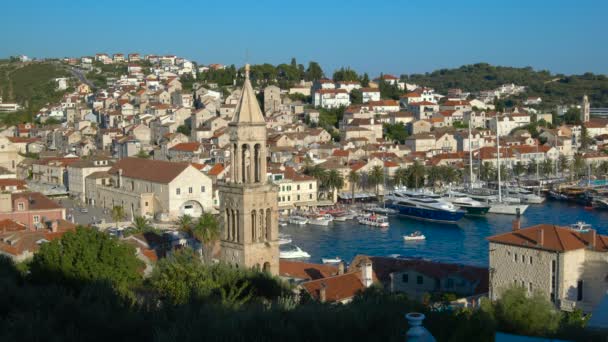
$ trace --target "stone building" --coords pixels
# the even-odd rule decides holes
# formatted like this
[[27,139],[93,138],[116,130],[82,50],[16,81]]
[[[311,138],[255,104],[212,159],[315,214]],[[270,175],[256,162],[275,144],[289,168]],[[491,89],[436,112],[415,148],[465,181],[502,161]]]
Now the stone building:
[[183,215],[189,215],[195,217],[212,210],[212,183],[210,178],[188,163],[181,163],[135,158],[124,158],[115,163],[110,170],[95,172],[86,177],[85,183],[86,189],[86,202],[99,207],[110,209],[116,206],[122,206],[128,217],[145,215],[152,216],[161,214],[169,218],[176,218]]
[[265,87],[263,92],[264,98],[264,113],[272,113],[278,111],[280,107],[281,103],[280,92],[280,88],[276,86],[273,85]]
[[589,313],[600,302],[608,289],[608,236],[598,235],[594,229],[589,229],[585,232],[576,232],[569,228],[546,224],[542,224],[519,230],[519,224],[517,220],[513,226],[513,231],[489,237],[490,285],[490,299],[495,300],[500,298],[502,291],[511,286],[522,286],[530,292],[539,291],[555,304],[560,310],[571,311],[577,308]]
[[249,79],[249,65],[247,65],[244,86],[233,119],[229,124],[231,165],[230,170],[230,181],[219,186],[220,212],[224,229],[221,238],[221,260],[236,267],[261,269],[273,275],[279,275],[278,221],[277,188],[267,181],[267,140],[266,123]]

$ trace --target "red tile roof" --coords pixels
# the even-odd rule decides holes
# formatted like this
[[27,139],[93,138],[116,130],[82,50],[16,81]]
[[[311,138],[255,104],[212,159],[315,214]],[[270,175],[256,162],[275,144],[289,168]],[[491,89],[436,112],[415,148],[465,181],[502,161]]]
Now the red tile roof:
[[363,291],[365,287],[361,279],[360,272],[355,272],[311,281],[302,284],[302,286],[310,295],[313,299],[320,300],[320,291],[323,286],[326,292],[325,297],[327,302],[333,302],[340,301],[352,298],[359,292]]
[[335,266],[319,264],[300,262],[284,260],[280,260],[279,267],[279,272],[280,276],[306,280],[315,280],[330,277],[336,275],[339,269]]
[[[544,250],[563,252],[586,248],[591,248],[597,251],[608,252],[608,236],[596,234],[595,229],[587,233],[582,233],[576,232],[566,227],[562,227],[548,224],[541,224],[510,232],[489,237],[488,241],[492,242]],[[593,244],[593,236],[595,236],[595,247]]]
[[199,142],[183,142],[185,143],[181,143],[177,144],[170,148],[170,150],[184,152],[195,152],[199,150],[201,145]]
[[107,172],[110,174],[118,174],[118,170],[122,170],[123,177],[145,180],[165,184],[170,182],[185,170],[190,164],[138,158],[123,158],[114,164],[114,166]]
[[207,173],[212,176],[217,176],[223,172],[225,168],[224,167],[222,164],[218,163],[219,164],[215,164]]

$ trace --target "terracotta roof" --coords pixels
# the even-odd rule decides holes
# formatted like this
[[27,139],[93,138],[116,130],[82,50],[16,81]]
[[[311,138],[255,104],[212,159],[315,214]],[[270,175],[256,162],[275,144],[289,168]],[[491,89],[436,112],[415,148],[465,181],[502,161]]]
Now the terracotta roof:
[[316,93],[323,94],[327,94],[348,93],[346,89],[340,88],[338,89],[320,89],[316,91]]
[[348,157],[350,153],[348,150],[343,150],[337,149],[333,151],[332,156],[341,157]]
[[429,101],[422,101],[420,102],[416,102],[408,104],[410,106],[434,106],[438,104],[434,103],[433,103]]
[[191,165],[187,163],[180,163],[138,158],[124,158],[115,163],[115,165],[107,172],[110,174],[118,174],[118,170],[122,169],[123,175],[125,177],[160,183],[169,183]]
[[352,298],[359,292],[363,291],[365,287],[361,279],[360,272],[350,273],[311,281],[302,284],[302,286],[310,295],[314,299],[319,300],[320,291],[323,286],[326,292],[325,297],[327,302],[334,302]]
[[336,275],[339,269],[335,266],[302,262],[290,261],[281,259],[279,263],[279,274],[283,277],[288,277],[306,280],[315,280],[330,277]]
[[224,165],[217,163],[207,172],[207,174],[213,176],[217,176],[223,172],[225,168],[224,169]]
[[26,230],[27,228],[26,226],[13,220],[9,219],[5,219],[0,221],[0,232],[5,233],[7,232],[22,231]]
[[53,201],[46,196],[41,193],[37,192],[23,192],[19,193],[11,193],[11,199],[13,203],[18,199],[24,198],[29,201],[29,210],[40,210],[59,209],[63,209],[63,207],[57,203]]
[[3,192],[4,191],[9,187],[15,187],[20,190],[28,189],[27,188],[27,184],[24,180],[7,178],[8,179],[0,179],[0,188]]
[[[608,252],[608,236],[596,234],[595,230],[585,233],[576,232],[566,227],[562,227],[548,224],[541,224],[510,232],[489,237],[488,241],[492,242],[544,250],[563,252],[586,248],[591,248],[597,251]],[[593,246],[593,236],[595,236],[595,246]]]
[[40,229],[33,231],[29,230],[15,231],[0,232],[0,250],[7,254],[17,257],[28,251],[34,253],[38,250],[41,243],[45,241],[51,241],[61,237],[64,233],[75,229],[75,225],[65,220],[57,220],[58,228],[58,232],[52,232],[48,229]]
[[363,93],[364,92],[379,92],[381,91],[377,88],[362,88],[359,90]]
[[198,151],[201,145],[199,142],[183,142],[185,143],[181,143],[177,144],[170,148],[170,150],[176,151],[187,152],[193,152]]

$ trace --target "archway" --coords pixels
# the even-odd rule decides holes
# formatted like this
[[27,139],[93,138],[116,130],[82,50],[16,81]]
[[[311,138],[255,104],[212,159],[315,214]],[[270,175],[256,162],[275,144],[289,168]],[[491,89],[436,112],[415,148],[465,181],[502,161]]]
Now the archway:
[[187,215],[191,216],[192,217],[197,217],[201,216],[203,212],[203,208],[201,204],[197,201],[193,200],[191,200],[184,202],[180,207],[180,216]]
[[263,271],[267,273],[270,273],[270,264],[269,262],[265,262],[263,265]]

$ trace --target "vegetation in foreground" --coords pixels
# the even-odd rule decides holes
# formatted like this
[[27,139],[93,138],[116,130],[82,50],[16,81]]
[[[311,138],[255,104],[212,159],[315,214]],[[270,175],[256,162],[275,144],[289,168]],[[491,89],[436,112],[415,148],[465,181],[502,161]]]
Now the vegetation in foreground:
[[514,288],[507,291],[502,300],[496,303],[484,302],[480,310],[430,310],[400,294],[390,294],[375,286],[358,295],[349,305],[324,304],[311,301],[305,296],[297,300],[291,288],[278,279],[257,271],[232,269],[222,265],[205,266],[198,255],[186,249],[160,261],[149,279],[142,279],[134,249],[116,239],[86,228],[80,228],[61,239],[43,245],[38,255],[27,265],[16,266],[6,258],[0,258],[0,340],[9,341],[105,341],[109,340],[196,341],[312,341],[358,340],[375,341],[402,341],[407,328],[404,313],[418,311],[427,314],[425,325],[439,341],[491,341],[495,331],[593,341],[594,337],[583,330],[585,322],[579,313],[565,315],[557,311],[541,296],[526,297],[524,289]]

